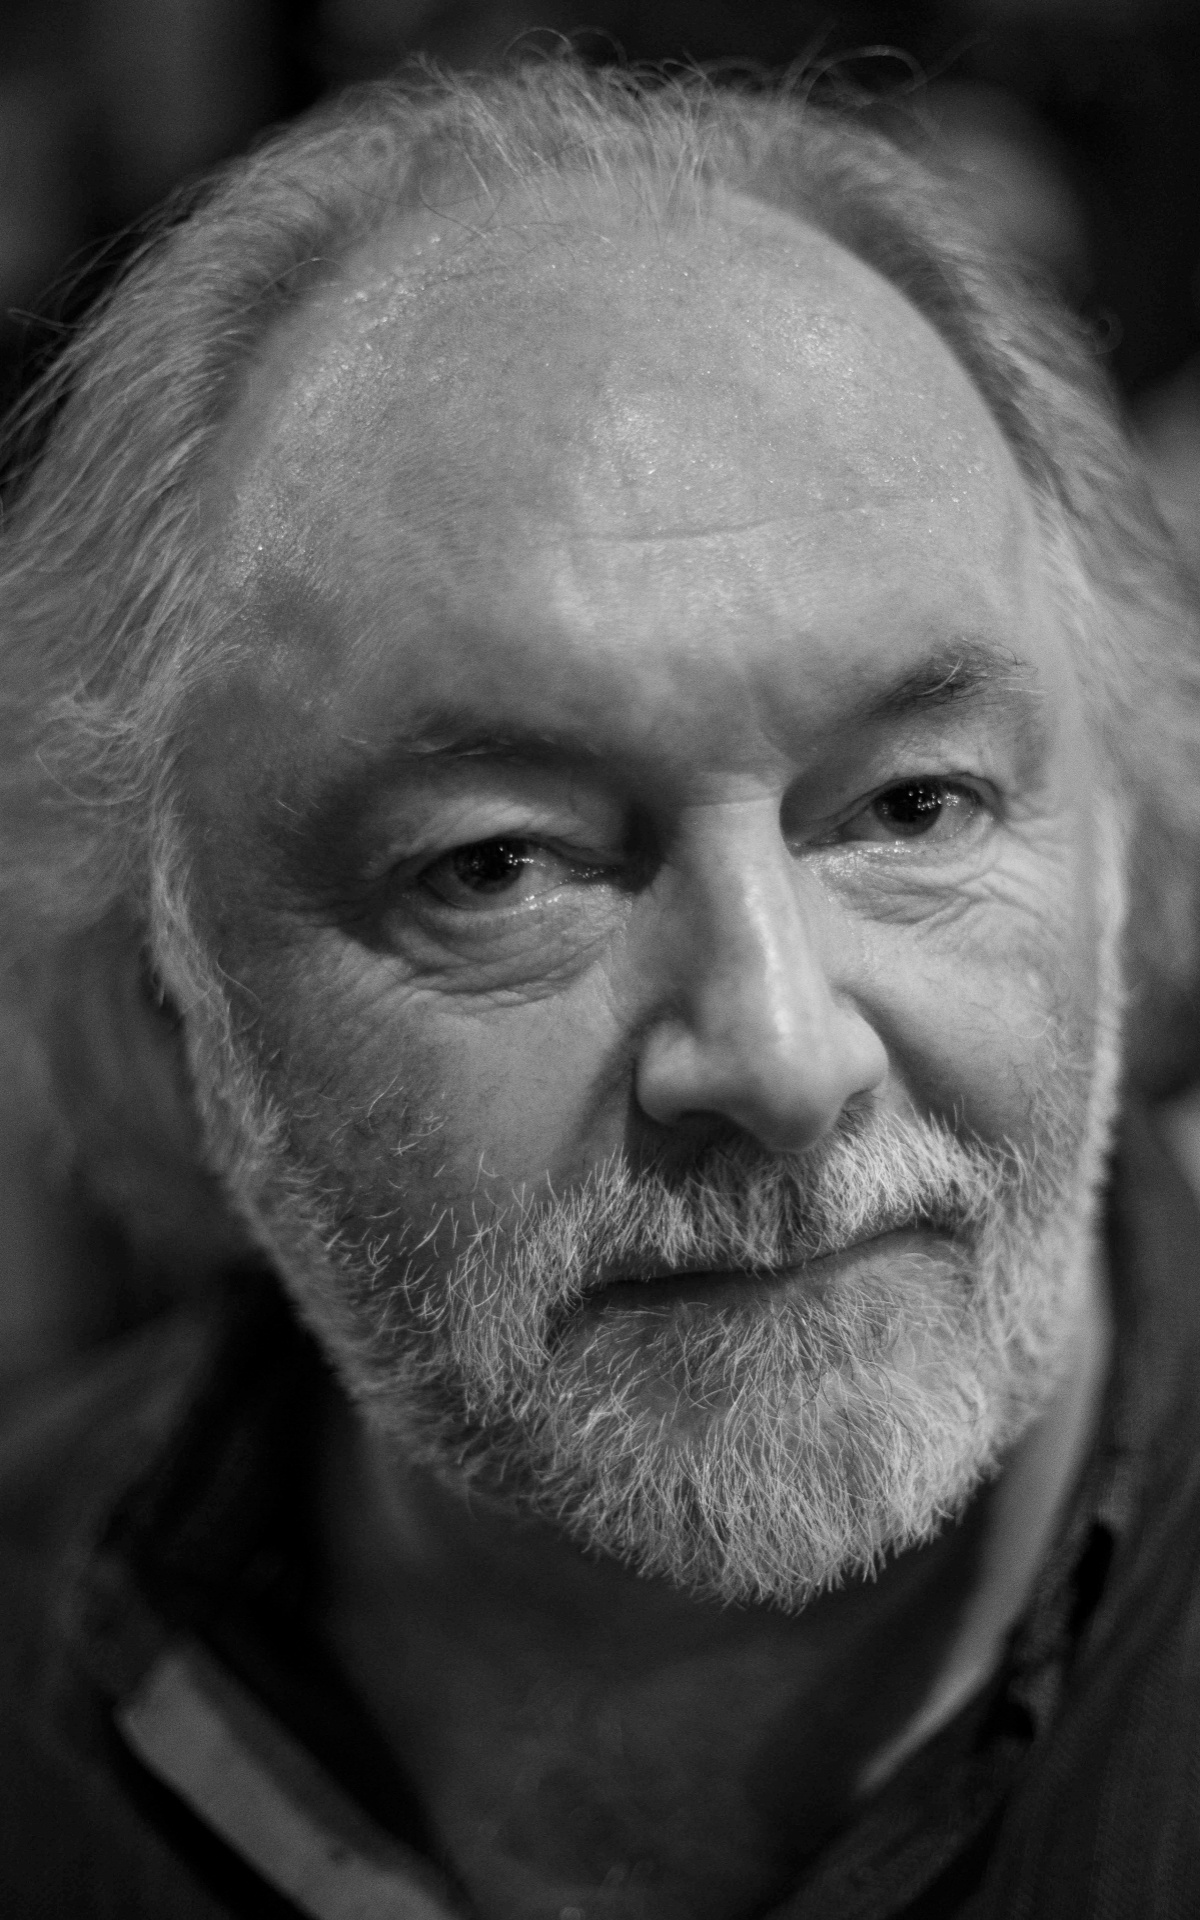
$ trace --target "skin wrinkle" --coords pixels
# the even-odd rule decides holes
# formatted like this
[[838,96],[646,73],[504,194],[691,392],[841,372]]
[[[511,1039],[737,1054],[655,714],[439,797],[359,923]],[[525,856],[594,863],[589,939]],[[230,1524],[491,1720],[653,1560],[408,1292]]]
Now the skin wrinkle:
[[[797,334],[793,329],[771,343],[784,348],[800,368],[812,368],[814,354],[825,362],[823,393],[840,393],[842,407],[852,406],[865,384],[838,371],[829,341],[819,341],[820,323],[815,328],[811,323]],[[340,408],[352,433],[361,430],[362,422],[352,406],[347,408],[345,360],[340,360],[335,377],[326,361],[320,369],[307,374],[298,370],[290,386],[287,403],[312,420],[317,412],[312,383],[318,381],[321,395]],[[452,363],[462,312],[452,289],[447,299],[435,306],[430,299],[430,288],[422,289],[431,311],[422,331],[419,325],[414,347],[418,361],[426,338],[435,340],[434,352],[425,357],[436,367]],[[275,418],[269,415],[265,424],[252,404],[242,407],[235,433],[240,433],[244,445],[254,436],[269,460],[275,429]],[[914,418],[926,419],[929,415],[931,394],[914,367],[910,367],[908,385],[909,402]],[[287,327],[278,345],[294,355],[306,331],[311,332],[311,317],[307,314]],[[911,484],[912,436],[897,435],[896,467]],[[508,326],[508,301],[484,315],[484,323],[495,337],[502,337]],[[853,318],[853,295],[847,290],[846,303],[850,311],[841,320],[855,346],[863,346],[862,331]],[[474,425],[468,398],[459,435],[468,451],[474,447]],[[775,216],[775,222],[783,233],[788,250],[794,247],[796,227],[783,216]],[[444,379],[435,381],[441,426],[444,432],[447,396]],[[885,459],[882,442],[867,436],[870,460],[877,464]],[[419,304],[400,281],[401,308],[413,313]],[[404,258],[409,235],[402,229],[397,242],[400,258]],[[353,318],[365,326],[371,307],[369,300]],[[469,481],[470,461],[466,473],[457,476],[456,488]],[[345,268],[348,278],[353,276],[356,262],[353,255]],[[845,437],[847,423],[844,417],[837,422],[840,438]],[[272,391],[268,380],[260,376],[259,385],[269,396]],[[944,384],[944,369],[939,367],[940,379],[931,374],[934,385]],[[389,310],[386,318],[391,327],[398,316]],[[627,410],[628,402],[623,394],[618,408]],[[876,353],[875,342],[869,342],[872,359]],[[747,210],[743,202],[739,208],[744,220]],[[405,405],[410,404],[412,395],[405,393]],[[860,432],[857,442],[861,448],[864,438]],[[690,298],[691,288],[684,288],[685,297]],[[968,458],[965,471],[973,470]],[[340,301],[344,318],[345,300]],[[835,257],[837,249],[827,249]]]
[[[604,763],[606,753],[592,731],[559,739],[500,733],[491,727],[465,731],[457,709],[406,716],[404,727],[377,751],[369,739],[341,740],[342,750],[353,755],[353,784],[333,776],[328,795],[317,790],[301,817],[320,823],[322,814],[335,815],[352,803],[356,788],[373,799],[385,792],[390,772],[401,785],[411,759],[452,761],[482,757],[520,767],[560,767],[565,774],[582,762]],[[994,658],[983,647],[960,645],[935,654],[929,662],[902,677],[894,688],[873,691],[865,710],[850,706],[853,680],[847,686],[847,712],[835,726],[859,734],[875,720],[897,721],[910,711],[918,718],[933,706],[953,705],[957,710],[976,709],[994,728],[1005,706],[1010,710],[1012,727],[1027,737],[1030,756],[1044,749],[1044,719],[1040,710],[1030,711],[1028,702],[1040,703],[1038,692],[1014,657],[1008,670],[996,676]]]

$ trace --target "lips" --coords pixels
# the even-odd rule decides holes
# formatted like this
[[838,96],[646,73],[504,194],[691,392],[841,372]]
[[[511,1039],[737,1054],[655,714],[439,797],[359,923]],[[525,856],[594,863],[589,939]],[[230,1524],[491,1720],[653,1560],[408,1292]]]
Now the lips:
[[593,1310],[669,1311],[679,1304],[707,1304],[717,1306],[746,1301],[756,1296],[766,1299],[777,1298],[795,1289],[811,1293],[824,1291],[849,1274],[875,1262],[916,1255],[945,1261],[952,1251],[945,1230],[915,1225],[864,1237],[835,1252],[777,1268],[705,1269],[615,1279],[597,1290],[586,1305]]

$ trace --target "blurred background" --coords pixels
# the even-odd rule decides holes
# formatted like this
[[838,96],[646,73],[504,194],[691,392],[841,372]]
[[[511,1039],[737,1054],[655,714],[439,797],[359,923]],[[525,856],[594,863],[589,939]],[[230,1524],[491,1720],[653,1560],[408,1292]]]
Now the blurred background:
[[[1200,574],[1200,0],[916,0],[907,5],[858,0],[307,0],[0,0],[0,402],[12,400],[121,259],[136,221],[176,185],[344,84],[377,76],[419,52],[459,68],[495,65],[526,35],[547,46],[569,34],[588,59],[783,66],[816,61],[833,84],[880,94],[879,117],[953,174],[993,236],[1023,252],[1084,317],[1141,441],[1164,514]],[[66,1146],[53,1134],[34,1063],[0,1025],[0,1389],[135,1321],[170,1295],[170,1282],[135,1257],[77,1187]],[[1200,1170],[1200,1125],[1186,1101],[1171,1118],[1185,1157]]]

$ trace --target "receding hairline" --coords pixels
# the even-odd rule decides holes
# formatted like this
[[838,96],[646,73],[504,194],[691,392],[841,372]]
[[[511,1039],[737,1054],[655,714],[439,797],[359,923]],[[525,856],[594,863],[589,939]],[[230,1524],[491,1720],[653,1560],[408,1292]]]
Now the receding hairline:
[[515,270],[538,272],[592,244],[612,249],[604,265],[615,276],[622,266],[617,249],[631,238],[678,238],[727,232],[733,247],[761,247],[765,256],[787,268],[800,269],[802,252],[842,264],[851,275],[869,275],[912,311],[958,366],[957,355],[900,289],[811,218],[722,180],[696,180],[686,197],[664,181],[653,198],[644,190],[653,180],[633,164],[598,178],[583,170],[477,186],[473,196],[457,196],[452,202],[389,210],[373,228],[340,253],[309,263],[288,304],[272,319],[243,365],[244,391],[228,408],[218,439],[227,446],[245,434],[253,414],[254,387],[278,362],[299,357],[309,343],[339,324],[347,340],[401,322],[404,307],[418,320],[422,309],[445,314],[477,294],[482,280],[495,285]]
[[[221,474],[250,471],[272,452],[259,442],[267,422],[306,434],[322,410],[349,415],[355,404],[354,381],[378,379],[404,416],[406,374],[427,371],[429,356],[472,377],[471,353],[495,344],[501,367],[497,383],[517,389],[542,352],[547,388],[589,363],[594,330],[612,350],[614,366],[635,373],[628,309],[666,299],[665,329],[678,322],[681,334],[735,331],[745,307],[747,334],[768,342],[772,327],[819,342],[816,370],[807,367],[803,344],[792,357],[799,392],[809,385],[818,400],[821,377],[841,353],[888,354],[889,338],[874,301],[901,316],[913,389],[959,410],[966,467],[986,466],[985,436],[1028,508],[1031,491],[994,413],[952,346],[899,286],[811,219],[716,181],[702,195],[659,205],[618,192],[612,180],[581,175],[506,193],[498,207],[482,192],[471,204],[480,217],[473,224],[462,206],[449,222],[440,209],[426,208],[386,222],[346,254],[331,275],[280,318],[246,367],[244,395],[231,410],[211,455]],[[345,433],[360,444],[345,419],[330,420],[330,450],[345,455]],[[846,369],[847,388],[871,380],[867,359]],[[564,311],[546,314],[544,342],[536,336],[548,290]],[[486,373],[475,395],[482,406],[488,398]],[[387,460],[388,435],[382,429],[376,436]],[[784,365],[767,369],[776,380],[787,372]],[[399,458],[403,431],[391,437]]]

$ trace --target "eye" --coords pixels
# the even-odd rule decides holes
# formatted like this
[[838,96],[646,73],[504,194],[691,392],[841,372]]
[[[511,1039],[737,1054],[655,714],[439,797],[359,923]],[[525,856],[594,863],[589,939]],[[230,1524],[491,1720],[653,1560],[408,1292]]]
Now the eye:
[[455,849],[432,862],[419,876],[419,885],[448,906],[466,910],[485,908],[493,902],[512,906],[554,890],[566,880],[579,877],[580,870],[566,859],[529,840],[515,838],[478,841]]
[[948,842],[958,838],[980,822],[985,807],[979,795],[963,784],[943,778],[929,777],[898,783],[877,794],[867,807],[844,824],[842,838],[883,844],[920,839]]

